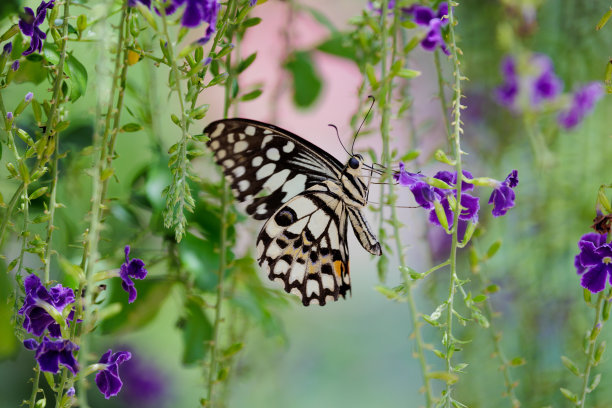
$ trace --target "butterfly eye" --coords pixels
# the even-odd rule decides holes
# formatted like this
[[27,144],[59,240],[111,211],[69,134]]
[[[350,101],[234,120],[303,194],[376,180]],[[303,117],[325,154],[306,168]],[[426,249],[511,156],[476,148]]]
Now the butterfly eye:
[[351,158],[348,163],[348,164],[352,169],[356,169],[358,168],[360,164],[359,160],[355,157],[351,157]]

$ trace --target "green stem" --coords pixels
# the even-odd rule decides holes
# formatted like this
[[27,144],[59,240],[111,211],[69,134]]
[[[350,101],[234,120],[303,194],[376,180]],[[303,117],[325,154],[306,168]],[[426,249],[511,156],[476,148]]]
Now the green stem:
[[[452,364],[452,359],[455,349],[455,340],[452,333],[453,325],[453,315],[455,312],[453,305],[455,292],[459,281],[457,273],[457,260],[459,216],[461,212],[462,164],[461,156],[460,137],[462,132],[461,125],[461,82],[462,78],[460,68],[454,30],[455,21],[454,14],[454,7],[449,7],[449,31],[451,44],[454,82],[453,117],[451,140],[453,148],[454,157],[456,162],[455,169],[457,174],[456,191],[456,197],[457,205],[454,211],[454,217],[452,231],[452,239],[450,256],[449,293],[447,300],[447,312],[444,338],[446,349],[446,370],[450,378],[455,376]],[[453,405],[452,393],[454,381],[446,381],[445,395],[446,407],[451,408]]]
[[40,370],[37,365],[34,369],[35,373],[33,381],[33,385],[30,399],[29,404],[29,408],[33,408],[35,407],[37,395],[38,395],[39,387]]
[[[598,335],[601,330],[602,322],[601,314],[603,302],[607,300],[603,290],[598,296],[596,307],[596,311],[594,324],[589,336],[589,342],[587,352],[587,360],[585,368],[583,372],[583,381],[581,395],[578,403],[580,408],[584,408],[585,404],[586,396],[588,392],[590,374],[591,370],[595,363],[594,356],[596,349],[596,343]],[[593,336],[591,333],[597,333]]]
[[437,74],[438,90],[438,96],[440,100],[442,115],[444,122],[447,139],[450,148],[452,144],[451,131],[451,126],[449,120],[449,111],[448,106],[444,92],[444,87],[445,83],[444,81],[440,59],[439,51],[437,48],[434,53],[434,60]]
[[[222,192],[221,201],[221,230],[218,281],[216,297],[214,325],[213,328],[213,337],[211,343],[208,379],[208,401],[211,407],[215,408],[215,400],[214,387],[216,383],[215,376],[217,373],[217,360],[220,326],[222,318],[222,308],[224,293],[224,274],[227,267],[226,263],[227,241],[227,217],[229,200],[228,193],[228,189],[225,177],[221,177],[221,188]],[[231,67],[231,52],[226,57],[226,66],[229,74],[225,84],[224,103],[224,118],[228,117],[230,106],[232,102],[230,93],[234,74]],[[236,0],[231,0],[227,6],[226,13],[223,18],[230,18],[236,14]],[[232,41],[233,33],[229,33],[229,41]]]
[[49,216],[45,246],[44,263],[44,272],[43,281],[48,282],[50,278],[51,251],[52,235],[54,228],[54,219],[56,206],[56,202],[58,178],[58,167],[59,145],[59,137],[55,136],[55,144],[53,160],[53,167],[51,191],[48,210]]
[[[91,219],[86,243],[84,248],[82,264],[84,268],[87,291],[84,306],[84,314],[80,339],[79,363],[83,367],[87,366],[88,347],[87,336],[92,315],[93,293],[94,283],[93,279],[95,266],[98,256],[99,233],[101,228],[101,218],[104,208],[103,208],[105,188],[101,176],[105,168],[107,154],[113,146],[109,147],[108,138],[110,130],[110,117],[112,117],[112,107],[117,89],[117,81],[122,64],[121,58],[122,46],[124,42],[124,29],[127,16],[127,4],[124,4],[120,21],[118,46],[115,58],[115,68],[111,80],[112,84],[108,102],[106,118],[102,135],[100,131],[100,121],[102,108],[99,102],[96,109],[96,122],[94,134],[94,143],[98,156],[94,164],[92,179],[92,196]],[[79,405],[83,408],[88,407],[85,375],[80,375],[78,379],[79,391]],[[77,305],[77,314],[80,313],[81,306]]]

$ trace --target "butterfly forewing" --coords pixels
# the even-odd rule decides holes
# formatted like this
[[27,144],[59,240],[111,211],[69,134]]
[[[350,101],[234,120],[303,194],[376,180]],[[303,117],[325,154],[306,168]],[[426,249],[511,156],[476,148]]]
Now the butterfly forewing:
[[323,305],[329,300],[337,300],[340,296],[344,297],[350,289],[348,250],[345,237],[347,232],[347,215],[346,206],[340,198],[326,190],[321,184],[295,197],[284,205],[266,222],[257,239],[257,259],[272,281],[280,281],[284,286],[285,291],[299,296],[306,307],[311,303]]
[[284,203],[297,194],[325,180],[332,178],[338,179],[343,167],[338,160],[313,144],[289,132],[267,124],[251,120],[238,118],[214,121],[204,129],[204,134],[209,136],[208,146],[214,151],[215,161],[223,167],[224,173],[229,179],[236,197],[239,201],[247,203],[247,213],[257,219],[267,219]]

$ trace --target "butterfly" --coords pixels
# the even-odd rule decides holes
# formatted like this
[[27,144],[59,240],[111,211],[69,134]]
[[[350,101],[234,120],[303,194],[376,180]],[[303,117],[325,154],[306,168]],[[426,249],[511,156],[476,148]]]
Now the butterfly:
[[257,238],[256,249],[257,261],[271,280],[280,282],[286,292],[296,294],[305,306],[312,304],[324,305],[331,300],[336,300],[350,291],[349,256],[347,241],[347,230],[349,220],[360,243],[369,252],[375,255],[382,255],[381,246],[360,210],[367,204],[368,188],[362,179],[362,171],[367,167],[361,154],[353,154],[344,165],[331,155],[303,138],[273,125],[247,119],[233,118],[211,122],[202,132],[210,139],[206,143],[214,153],[214,160],[222,167],[237,200],[246,203],[246,212],[257,220],[266,220]]

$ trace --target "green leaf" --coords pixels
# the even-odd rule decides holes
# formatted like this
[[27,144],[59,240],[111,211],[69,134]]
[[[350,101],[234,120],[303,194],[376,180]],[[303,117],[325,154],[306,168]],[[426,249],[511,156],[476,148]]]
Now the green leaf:
[[296,105],[301,108],[306,108],[310,106],[315,102],[321,91],[322,87],[322,81],[319,75],[316,71],[314,64],[309,53],[302,51],[293,52],[285,64],[285,68],[289,71],[293,79],[293,100]]
[[329,38],[318,45],[316,49],[322,52],[328,53],[328,54],[355,61],[357,61],[357,51],[350,37],[345,33],[334,33]]
[[245,343],[239,342],[233,344],[226,348],[223,352],[223,356],[226,357],[230,357],[237,353],[238,352],[243,349]]
[[522,357],[516,357],[509,361],[510,366],[516,367],[521,366],[526,364],[526,360]]
[[410,79],[415,78],[421,75],[421,72],[416,70],[408,69],[401,69],[397,71],[397,76],[404,78]]
[[561,393],[569,400],[574,403],[577,403],[578,400],[578,396],[571,391],[565,388],[560,388]]
[[129,123],[122,126],[121,129],[122,132],[136,132],[142,130],[143,128],[140,124],[136,123]]
[[250,55],[246,58],[240,61],[239,65],[238,63],[237,71],[239,74],[246,70],[251,64],[255,61],[257,53],[255,52]]
[[261,23],[262,19],[258,17],[254,17],[246,20],[241,24],[241,27],[251,27],[257,25]]
[[108,291],[106,304],[112,304],[116,303],[122,305],[122,312],[115,315],[101,322],[100,326],[104,334],[115,333],[123,333],[132,332],[144,326],[154,319],[163,306],[165,300],[170,293],[174,282],[163,279],[157,279],[153,277],[147,277],[146,279],[140,280],[134,280],[135,286],[137,290],[137,300],[131,304],[128,303],[128,295],[121,287],[121,279],[110,279],[107,285]]
[[240,100],[243,101],[247,101],[255,99],[261,95],[263,91],[261,89],[257,89],[257,90],[252,91],[242,96],[241,96]]
[[180,327],[183,333],[182,336],[184,349],[183,351],[182,362],[187,365],[196,363],[204,359],[210,347],[210,342],[212,338],[214,330],[213,326],[208,318],[203,311],[203,307],[198,300],[192,297],[188,297],[186,301],[184,309],[185,315],[181,322]]
[[[70,89],[70,98],[73,103],[81,97],[85,92],[87,87],[88,75],[85,66],[71,54],[67,54],[63,69],[68,78],[67,79]],[[60,55],[57,47],[53,44],[46,44],[43,50],[43,54],[46,60],[55,65],[59,63]]]
[[502,243],[501,240],[498,239],[489,247],[486,253],[486,258],[489,259],[495,255],[500,248]]
[[429,372],[427,373],[427,377],[431,379],[436,379],[441,380],[447,383],[448,384],[453,384],[457,382],[459,378],[456,374],[451,373],[444,371],[435,371],[433,372]]

